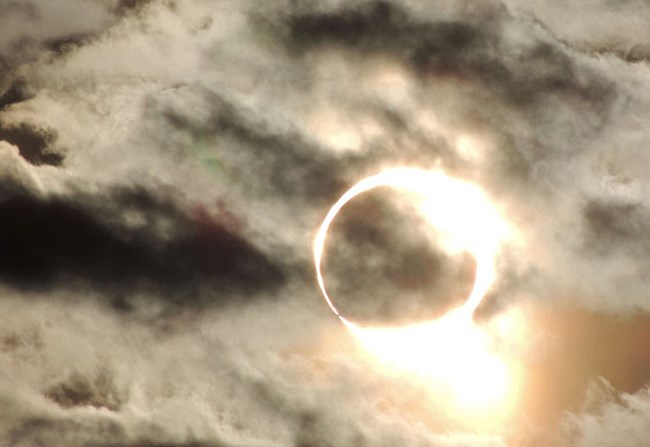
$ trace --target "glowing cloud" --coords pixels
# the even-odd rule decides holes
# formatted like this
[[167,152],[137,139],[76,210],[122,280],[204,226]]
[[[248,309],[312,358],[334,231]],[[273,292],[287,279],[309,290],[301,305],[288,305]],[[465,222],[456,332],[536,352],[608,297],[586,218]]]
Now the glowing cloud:
[[[472,315],[489,289],[495,277],[495,262],[501,242],[507,233],[507,226],[483,192],[472,184],[447,176],[444,172],[408,167],[399,167],[386,170],[360,181],[343,194],[329,210],[315,237],[313,251],[317,280],[324,298],[330,308],[357,338],[366,350],[387,366],[409,371],[429,382],[434,389],[445,392],[456,408],[468,412],[480,411],[497,406],[504,408],[514,376],[504,360],[493,353],[490,334],[472,322]],[[381,186],[388,186],[410,194],[427,220],[442,236],[442,242],[446,249],[454,252],[467,251],[473,255],[477,264],[475,283],[464,305],[437,320],[398,328],[375,328],[363,327],[346,319],[336,308],[326,289],[321,266],[329,227],[344,206],[358,195]]]
[[443,242],[447,249],[455,252],[467,250],[474,256],[477,264],[476,278],[472,291],[462,310],[471,315],[478,306],[493,281],[495,273],[494,263],[501,241],[505,234],[506,226],[481,190],[469,183],[447,176],[444,172],[426,170],[419,168],[399,167],[386,170],[362,180],[353,186],[330,208],[317,233],[314,241],[313,252],[318,284],[327,303],[333,312],[347,325],[353,324],[340,315],[326,290],[321,265],[328,231],[331,224],[340,211],[347,203],[360,194],[381,186],[389,186],[416,195],[419,200],[421,211],[428,220],[443,236]]

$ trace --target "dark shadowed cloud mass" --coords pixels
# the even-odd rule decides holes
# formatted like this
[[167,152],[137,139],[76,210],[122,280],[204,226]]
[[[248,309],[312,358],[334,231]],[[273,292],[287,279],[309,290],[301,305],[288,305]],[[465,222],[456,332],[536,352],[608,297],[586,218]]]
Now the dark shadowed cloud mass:
[[[650,26],[650,4],[642,1],[505,1],[173,0],[0,0],[0,411],[0,446],[192,447],[564,446],[650,446]],[[320,298],[311,261],[312,239],[329,206],[357,180],[395,164],[439,169],[480,186],[516,232],[498,254],[496,280],[474,318],[487,326],[510,311],[522,316],[525,336],[504,342],[515,354],[523,376],[515,413],[500,427],[478,427],[471,418],[449,414],[411,377],[384,371],[367,357]],[[339,310],[358,321],[393,325],[436,318],[462,302],[471,289],[477,263],[466,253],[449,254],[404,195],[382,187],[351,202],[332,226],[324,265],[326,280]]]

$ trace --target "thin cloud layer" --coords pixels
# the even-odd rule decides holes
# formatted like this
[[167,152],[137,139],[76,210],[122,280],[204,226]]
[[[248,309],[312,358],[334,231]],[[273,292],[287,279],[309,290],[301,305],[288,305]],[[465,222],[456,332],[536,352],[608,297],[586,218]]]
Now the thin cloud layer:
[[[416,1],[215,1],[33,0],[0,2],[0,265],[1,309],[0,436],[11,445],[190,446],[390,446],[615,445],[622,437],[642,446],[647,436],[649,370],[639,367],[644,352],[631,351],[629,362],[616,356],[616,345],[603,350],[599,359],[618,359],[621,369],[609,368],[585,354],[592,348],[551,321],[563,321],[582,338],[643,345],[646,324],[617,320],[648,312],[649,171],[648,92],[647,6],[634,2],[559,3],[442,1],[435,4]],[[481,186],[514,229],[500,254],[497,280],[476,317],[484,323],[510,310],[532,308],[529,325],[537,330],[530,343],[518,347],[531,374],[529,418],[500,431],[483,431],[437,407],[416,380],[376,370],[320,300],[311,265],[311,240],[329,205],[359,178],[397,164],[437,168]],[[332,230],[326,275],[342,308],[361,316],[396,323],[461,303],[474,275],[472,259],[445,255],[410,210],[408,200],[379,191],[346,207]],[[596,383],[603,385],[598,398],[586,406]]]

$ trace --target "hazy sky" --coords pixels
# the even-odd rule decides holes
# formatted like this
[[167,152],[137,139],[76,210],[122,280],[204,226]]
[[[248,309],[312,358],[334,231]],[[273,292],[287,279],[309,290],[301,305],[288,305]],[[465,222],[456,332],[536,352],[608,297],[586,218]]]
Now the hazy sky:
[[[650,446],[650,146],[650,3],[640,0],[525,1],[159,0],[0,0],[0,444],[14,446],[192,447],[537,446]],[[324,304],[314,278],[311,243],[330,205],[358,179],[398,164],[440,170],[480,187],[514,232],[498,253],[495,282],[474,318],[485,329],[515,314],[517,328],[496,341],[520,373],[508,417],[486,426],[476,414],[453,412],[415,376],[385,368],[370,357]],[[356,320],[393,325],[436,318],[463,301],[471,289],[476,263],[467,253],[447,253],[404,195],[380,188],[350,203],[332,228],[324,270],[338,307]]]

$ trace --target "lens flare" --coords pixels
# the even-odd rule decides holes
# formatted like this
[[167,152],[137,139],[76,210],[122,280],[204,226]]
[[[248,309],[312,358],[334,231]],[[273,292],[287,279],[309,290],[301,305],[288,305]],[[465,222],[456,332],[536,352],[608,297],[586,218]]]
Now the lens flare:
[[[495,276],[495,261],[501,244],[508,231],[507,226],[484,193],[477,187],[467,182],[448,176],[443,172],[411,167],[399,167],[389,169],[363,179],[354,185],[337,200],[327,213],[316,235],[313,246],[313,254],[318,285],[326,302],[332,311],[357,338],[364,348],[386,366],[407,370],[430,382],[433,388],[444,391],[457,407],[469,412],[489,409],[492,413],[495,406],[505,407],[509,388],[515,378],[505,361],[493,352],[490,335],[473,322],[472,315],[493,283]],[[327,291],[322,271],[322,263],[328,231],[333,221],[344,206],[358,195],[381,186],[388,186],[410,195],[427,221],[441,234],[444,248],[453,252],[467,251],[475,258],[477,266],[474,286],[463,306],[434,321],[400,327],[363,327],[345,318],[337,309]]]

